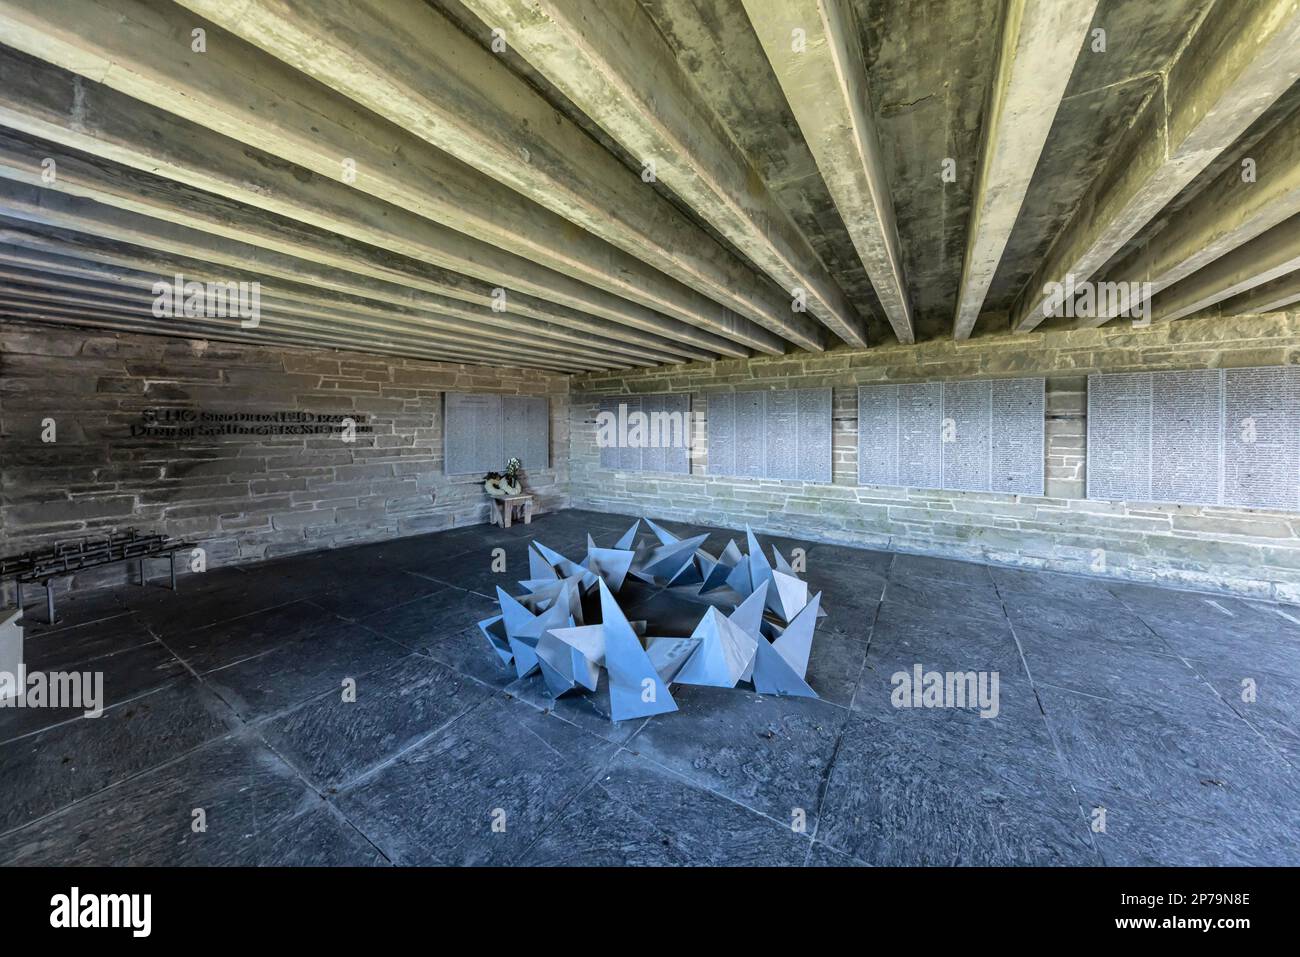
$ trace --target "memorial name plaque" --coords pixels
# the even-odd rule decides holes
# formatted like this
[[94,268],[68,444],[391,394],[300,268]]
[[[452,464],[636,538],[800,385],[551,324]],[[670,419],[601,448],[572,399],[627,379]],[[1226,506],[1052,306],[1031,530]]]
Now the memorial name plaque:
[[899,387],[895,385],[865,387],[859,388],[858,428],[859,484],[895,486],[899,484]]
[[1044,471],[1044,378],[913,383],[860,387],[858,396],[859,484],[1032,495],[1043,495]]
[[632,396],[603,396],[598,403],[598,413],[612,416],[613,434],[597,429],[600,467],[612,470],[686,474],[690,472],[689,454],[691,438],[690,397],[689,393],[666,393]]
[[1087,494],[1090,499],[1247,507],[1294,511],[1300,508],[1300,368],[1282,367],[1089,376]]
[[526,468],[541,469],[549,466],[549,405],[545,398],[536,397],[502,396],[502,410],[503,462],[513,456],[518,457]]
[[447,475],[478,474],[502,470],[511,456],[519,458],[525,470],[541,470],[549,467],[549,401],[544,397],[504,396],[488,394],[444,393],[444,470]]
[[832,481],[832,394],[829,388],[817,389],[713,393],[708,396],[709,474],[826,483]]
[[1040,378],[991,380],[991,467],[990,491],[1035,496],[1044,494],[1045,476],[1045,380]]
[[902,384],[897,386],[899,415],[897,427],[898,431],[899,461],[897,484],[906,487],[942,489],[943,474],[942,451],[942,405],[943,391],[941,382]]
[[944,489],[960,491],[988,491],[990,487],[991,439],[991,389],[989,380],[943,382],[943,426],[941,432]]
[[1151,481],[1151,424],[1152,378],[1150,374],[1089,376],[1087,407],[1087,493],[1089,498],[1109,500],[1149,500]]
[[1152,375],[1151,404],[1151,483],[1150,500],[1183,504],[1216,503],[1221,500],[1220,491],[1222,464],[1222,383],[1219,369],[1188,372],[1158,373]]

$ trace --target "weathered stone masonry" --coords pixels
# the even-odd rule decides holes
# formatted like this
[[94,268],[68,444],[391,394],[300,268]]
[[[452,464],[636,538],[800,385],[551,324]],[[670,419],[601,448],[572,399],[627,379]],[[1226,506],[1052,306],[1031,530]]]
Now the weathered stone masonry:
[[[766,532],[1084,573],[1097,574],[1097,549],[1104,549],[1104,574],[1128,579],[1165,581],[1188,587],[1300,600],[1300,514],[1210,507],[1086,501],[1085,496],[1086,380],[1088,373],[1282,365],[1300,362],[1300,312],[1174,322],[1141,329],[1118,326],[905,346],[890,343],[867,350],[693,364],[632,373],[591,374],[573,380],[570,486],[573,505],[722,525],[750,524]],[[856,486],[857,385],[867,383],[1045,374],[1047,381],[1046,497],[1033,497]],[[706,422],[709,392],[757,387],[783,388],[834,387],[834,476],[832,485],[735,479],[707,474],[707,428],[698,428],[689,477],[601,470],[594,424],[599,395],[692,391],[694,412]]]
[[[486,521],[484,497],[475,478],[442,474],[441,395],[445,390],[546,394],[552,399],[552,468],[527,477],[545,509],[574,505],[723,525],[747,522],[769,532],[1094,574],[1095,549],[1105,549],[1106,574],[1300,601],[1300,515],[1252,510],[1084,500],[1086,377],[1089,372],[1280,365],[1300,362],[1300,312],[1212,320],[1187,320],[1143,330],[1119,327],[950,342],[663,367],[644,372],[591,375],[571,380],[538,372],[439,364],[337,352],[281,350],[190,340],[83,332],[16,323],[0,325],[0,535],[5,553],[130,524],[201,541],[213,564],[233,563]],[[1039,374],[1048,381],[1047,496],[1039,497],[856,487],[856,387],[858,383]],[[707,475],[706,430],[698,436],[689,477],[600,470],[593,423],[600,394],[691,391],[696,412],[706,419],[708,392],[753,387],[828,386],[835,388],[834,484],[750,481]],[[376,432],[348,445],[331,436],[187,440],[129,437],[146,408],[351,413],[372,417]],[[56,419],[58,442],[39,441],[44,418]]]
[[[531,370],[495,369],[356,354],[81,331],[5,322],[0,331],[0,552],[17,552],[56,540],[134,526],[200,542],[207,551],[210,567],[487,521],[486,500],[476,476],[444,476],[441,397],[446,390],[548,395],[551,403],[552,468],[530,471],[526,477],[543,510],[567,505],[567,378]],[[224,436],[215,438],[131,437],[131,429],[148,410],[193,409],[216,412],[309,412],[365,416],[373,433],[359,432],[350,445],[335,435]],[[41,442],[42,420],[55,420],[57,442]],[[93,581],[122,579],[126,566],[116,566]]]

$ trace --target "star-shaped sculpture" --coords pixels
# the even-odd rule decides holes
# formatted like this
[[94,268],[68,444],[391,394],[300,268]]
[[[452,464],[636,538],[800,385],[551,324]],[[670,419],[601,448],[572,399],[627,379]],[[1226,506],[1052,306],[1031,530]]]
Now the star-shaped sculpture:
[[[550,695],[556,698],[578,690],[597,691],[601,668],[609,675],[610,715],[614,722],[677,711],[670,684],[734,687],[748,681],[760,694],[817,697],[805,678],[822,595],[808,596],[808,586],[774,546],[770,562],[752,530],[746,527],[746,554],[731,540],[717,558],[701,548],[708,535],[680,538],[647,518],[645,524],[655,538],[638,541],[639,519],[609,548],[599,547],[589,534],[585,559],[578,563],[534,540],[529,547],[529,578],[520,582],[526,593],[517,598],[497,589],[501,614],[478,623],[494,652],[522,678],[540,671]],[[660,595],[709,603],[691,635],[655,635],[645,621],[630,621],[616,598],[629,576],[661,589]],[[592,616],[598,606],[600,622],[584,621],[584,609]]]

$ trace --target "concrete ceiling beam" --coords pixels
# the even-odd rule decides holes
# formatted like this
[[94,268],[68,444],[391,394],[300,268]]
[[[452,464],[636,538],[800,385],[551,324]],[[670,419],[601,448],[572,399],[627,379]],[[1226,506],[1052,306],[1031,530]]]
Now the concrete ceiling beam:
[[1234,297],[1300,269],[1300,215],[1297,215],[1214,261],[1186,279],[1169,287],[1151,301],[1150,322],[1164,322],[1184,318],[1222,301]]
[[[506,314],[494,314],[487,310],[478,320],[462,321],[456,317],[389,304],[381,307],[371,300],[331,293],[254,274],[240,273],[238,280],[257,282],[283,300],[344,309],[361,315],[405,317],[433,328],[518,342],[521,335],[535,339],[541,347],[569,351],[577,355],[601,355],[629,365],[654,365],[656,360],[608,340],[581,337],[562,327],[550,330]],[[152,285],[153,280],[181,275],[197,280],[215,282],[229,280],[231,275],[214,270],[210,264],[179,258],[163,258],[146,254],[132,255],[129,248],[117,253],[94,246],[85,238],[75,243],[29,231],[16,230],[0,225],[0,247],[13,263],[20,260],[34,268],[50,267],[91,278],[129,278],[137,284]]]
[[[803,332],[802,317],[790,311],[790,298],[743,263],[544,99],[496,55],[423,0],[277,0],[236,5],[188,0],[181,5],[331,88],[477,171],[491,183],[507,185],[514,195],[485,207],[495,214],[532,204],[579,228],[562,232],[574,255],[594,258],[598,245],[624,254],[617,258],[627,276],[647,272],[676,280],[651,307],[683,318],[714,314],[705,303],[711,301],[733,314],[733,333],[747,333],[747,346],[771,353],[786,339],[808,349],[821,346]],[[555,255],[554,231],[540,215],[533,241],[540,254]],[[638,295],[642,280],[627,284],[624,295]],[[750,323],[769,334],[758,336]]]
[[[562,0],[467,0],[465,5],[485,23],[504,31],[512,47],[632,156],[655,160],[657,179],[791,295],[801,290],[808,312],[847,344],[866,345],[865,324],[813,249],[701,97],[646,10],[636,3],[576,4]],[[799,323],[802,334],[815,342],[818,338],[809,323]]]
[[1239,0],[1215,4],[1181,51],[1122,143],[1117,143],[1111,165],[1080,204],[1011,309],[1011,327],[1019,333],[1035,328],[1051,313],[1052,283],[1065,284],[1069,276],[1076,284],[1087,281],[1257,119],[1300,75],[1300,0]]
[[[743,0],[744,6],[890,324],[900,342],[915,342],[915,330],[887,171],[867,89],[866,70],[858,37],[848,6],[838,0],[790,0],[778,4],[767,0]],[[792,42],[795,29],[804,31],[804,46]]]
[[[1253,179],[1245,179],[1240,163],[1231,165],[1191,201],[1171,216],[1150,242],[1104,274],[1107,282],[1142,283],[1152,296],[1182,280],[1300,212],[1300,110],[1296,111],[1271,131],[1265,140],[1249,151],[1254,171]],[[1081,325],[1100,326],[1113,317],[1114,313],[1099,316]]]
[[980,163],[975,187],[953,328],[955,340],[969,339],[1022,208],[1035,171],[1098,4],[1098,0],[1065,0],[1053,3],[1006,0],[997,68],[984,118]]
[[[422,264],[412,261],[374,262],[374,251],[358,243],[352,256],[346,252],[351,241],[328,235],[314,236],[310,226],[291,229],[299,236],[292,242],[266,217],[229,209],[213,215],[212,199],[172,205],[147,185],[133,191],[98,170],[87,169],[65,157],[57,190],[37,187],[39,166],[13,148],[12,139],[0,133],[0,209],[10,217],[89,234],[151,250],[274,277],[293,283],[312,282],[334,291],[431,311],[441,315],[458,315],[482,322],[492,311],[430,294],[418,280]],[[260,246],[237,240],[233,236],[261,240]],[[398,282],[419,288],[405,291],[393,284]],[[639,355],[648,358],[646,347],[636,347]],[[598,338],[588,344],[598,353]],[[172,191],[189,189],[168,183]],[[610,328],[601,328],[602,335],[610,336]]]
[[[439,280],[439,294],[481,306],[491,306],[498,267],[512,271],[498,288],[509,290],[511,310],[526,308],[533,317],[582,329],[585,333],[610,334],[606,324],[588,313],[527,294],[529,289],[549,295],[557,288],[572,301],[584,302],[597,291],[558,273],[549,277],[551,284],[536,285],[549,272],[485,244],[478,244],[483,257],[475,262],[458,258],[465,237],[441,225],[329,179],[60,68],[0,46],[0,125],[40,139],[171,180],[423,262],[428,280]],[[690,325],[640,309],[639,328],[628,326],[619,333],[625,340],[691,358],[709,358],[715,353],[673,345],[680,338],[702,339]],[[618,322],[630,304],[611,296],[603,297],[604,317]]]
[[1218,306],[1220,313],[1227,316],[1278,311],[1293,303],[1300,302],[1300,269],[1273,280],[1259,285],[1235,297],[1222,301]]
[[[366,342],[378,346],[396,346],[426,355],[447,357],[451,361],[470,361],[485,365],[500,365],[502,361],[491,352],[449,344],[441,344],[400,334],[371,333],[318,321],[306,321],[266,311],[256,328],[262,332],[267,342],[274,345],[331,343],[345,349],[348,343]],[[166,330],[176,320],[154,317],[152,297],[111,290],[78,291],[59,288],[42,280],[40,285],[24,286],[9,281],[0,293],[0,305],[55,310],[72,317],[79,315],[79,310],[92,310],[91,316],[128,316],[140,321],[142,332]],[[210,328],[215,339],[222,331],[232,327],[243,331],[237,318],[196,316],[184,318],[203,328]],[[532,357],[527,360],[528,366],[567,374],[583,371],[581,367],[550,358]]]
[[[111,312],[84,307],[73,309],[8,298],[0,291],[0,318],[80,328],[178,338],[244,343],[280,349],[284,349],[284,337],[243,331],[237,326],[218,326],[179,321],[162,327],[143,319],[137,319]],[[347,337],[304,337],[300,348],[319,348],[358,353],[478,366],[486,364],[479,360],[462,358]],[[565,374],[558,370],[542,369],[555,374]]]
[[[9,299],[0,291],[0,319],[38,322],[63,326],[158,336],[242,343],[283,349],[283,339],[241,330],[238,326],[224,327],[188,322],[177,322],[162,328],[144,319],[137,319],[111,312],[85,308],[71,309],[19,299]],[[392,349],[365,341],[348,341],[326,337],[303,341],[301,348],[337,349],[353,352],[439,361],[462,362],[467,360],[439,358],[431,354]]]
[[[294,281],[291,273],[277,275],[244,267],[235,257],[217,262],[168,253],[160,254],[154,250],[102,237],[91,231],[80,232],[32,220],[7,219],[0,214],[0,241],[45,254],[71,257],[85,263],[96,263],[173,276],[177,273],[229,278],[229,272],[216,269],[222,264],[237,270],[239,278],[275,286],[284,297],[307,303],[346,302],[350,308],[383,316],[389,309],[422,317],[463,316],[474,319],[474,312],[440,311],[436,303],[427,302],[418,294],[384,283],[369,283],[347,293],[329,291],[352,289],[345,275],[331,270],[324,274],[343,277],[326,288]],[[491,321],[505,329],[513,329],[563,341],[577,341],[601,350],[610,347],[602,334],[585,335],[577,329],[571,333],[567,326],[545,327],[536,333],[524,324],[527,320],[507,314],[493,314]],[[617,344],[611,347],[616,354],[657,359],[660,364],[671,364],[682,360],[641,347],[620,350]],[[311,279],[311,275],[299,274],[297,279]],[[92,231],[95,224],[85,223]]]
[[[497,181],[337,92],[234,35],[166,0],[66,0],[52,5],[41,0],[0,0],[0,29],[7,45],[185,118],[448,227],[461,235],[460,255],[471,262],[489,256],[484,244],[515,254],[490,271],[495,284],[519,289],[525,277],[541,267],[573,278],[589,291],[671,316],[744,346],[777,355],[785,350],[785,340],[517,193],[501,190]],[[193,30],[205,31],[203,52],[193,50]]]
[[[453,351],[435,351],[413,347],[389,340],[364,338],[340,334],[334,335],[278,331],[260,335],[246,333],[237,325],[223,325],[214,320],[163,325],[118,310],[87,305],[70,306],[40,302],[0,292],[0,316],[42,322],[59,322],[76,327],[105,328],[148,335],[177,336],[215,341],[250,342],[277,349],[285,348],[287,340],[292,339],[294,348],[321,348],[420,359],[428,361],[483,366],[500,367],[500,363]],[[564,368],[533,364],[528,367],[558,375],[574,374]]]
[[[564,361],[576,367],[607,367],[630,368],[632,361],[613,355],[598,356],[552,343],[541,342],[531,346],[521,345],[517,337],[497,330],[473,330],[478,336],[469,336],[464,328],[433,323],[396,313],[368,312],[343,304],[331,306],[310,305],[279,295],[277,289],[259,286],[259,300],[264,308],[278,315],[351,323],[361,332],[369,330],[424,336],[432,343],[453,346],[470,344],[479,352],[491,352],[521,361],[532,355]],[[7,243],[0,243],[0,276],[29,284],[47,283],[51,288],[96,291],[118,288],[131,297],[154,296],[153,289],[158,282],[173,283],[174,276],[118,269],[30,251]],[[221,277],[185,274],[184,281],[222,283]]]

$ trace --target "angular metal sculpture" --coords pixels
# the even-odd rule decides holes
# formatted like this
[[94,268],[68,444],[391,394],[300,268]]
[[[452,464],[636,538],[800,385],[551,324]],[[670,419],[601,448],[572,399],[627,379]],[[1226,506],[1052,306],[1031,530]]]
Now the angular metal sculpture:
[[778,571],[770,571],[769,586],[767,596],[767,607],[783,619],[792,620],[808,602],[808,584],[791,574]]
[[821,595],[820,591],[790,622],[772,644],[780,655],[801,679],[806,673],[813,637],[817,621]]
[[671,683],[676,677],[698,647],[700,642],[696,638],[652,637],[645,639],[647,654],[663,681]]
[[605,665],[609,678],[611,719],[615,721],[648,716],[677,710],[677,705],[609,589],[601,581],[600,588],[602,623],[606,645]]
[[[586,556],[578,562],[535,541],[529,547],[529,578],[520,582],[525,594],[513,597],[498,587],[499,614],[478,623],[494,652],[522,678],[539,672],[552,698],[580,690],[597,691],[601,668],[607,672],[611,719],[615,722],[677,711],[670,684],[733,687],[749,681],[760,694],[817,697],[805,678],[820,607],[820,593],[808,600],[808,586],[774,546],[770,562],[752,530],[746,527],[746,554],[731,540],[717,558],[701,548],[708,535],[681,538],[648,519],[635,522],[611,548],[601,547],[588,535]],[[646,608],[657,609],[664,600],[706,604],[691,635],[664,635],[654,621],[630,621],[616,598],[630,578],[639,582],[635,590],[645,599],[647,588],[657,590]],[[584,621],[584,609],[591,614],[599,606],[599,622]],[[637,540],[643,522],[654,538]]]
[[797,673],[773,645],[768,643],[766,639],[760,639],[752,673],[752,681],[757,692],[763,694],[809,697],[818,697],[815,692],[806,682],[801,674]]
[[720,687],[735,687],[751,668],[757,649],[757,641],[714,608],[709,608],[691,636],[701,643],[675,677],[678,683]]
[[558,697],[580,685],[593,692],[597,690],[600,669],[596,662],[588,657],[579,649],[557,637],[554,631],[547,631],[539,641],[535,650],[544,681],[553,697]]

